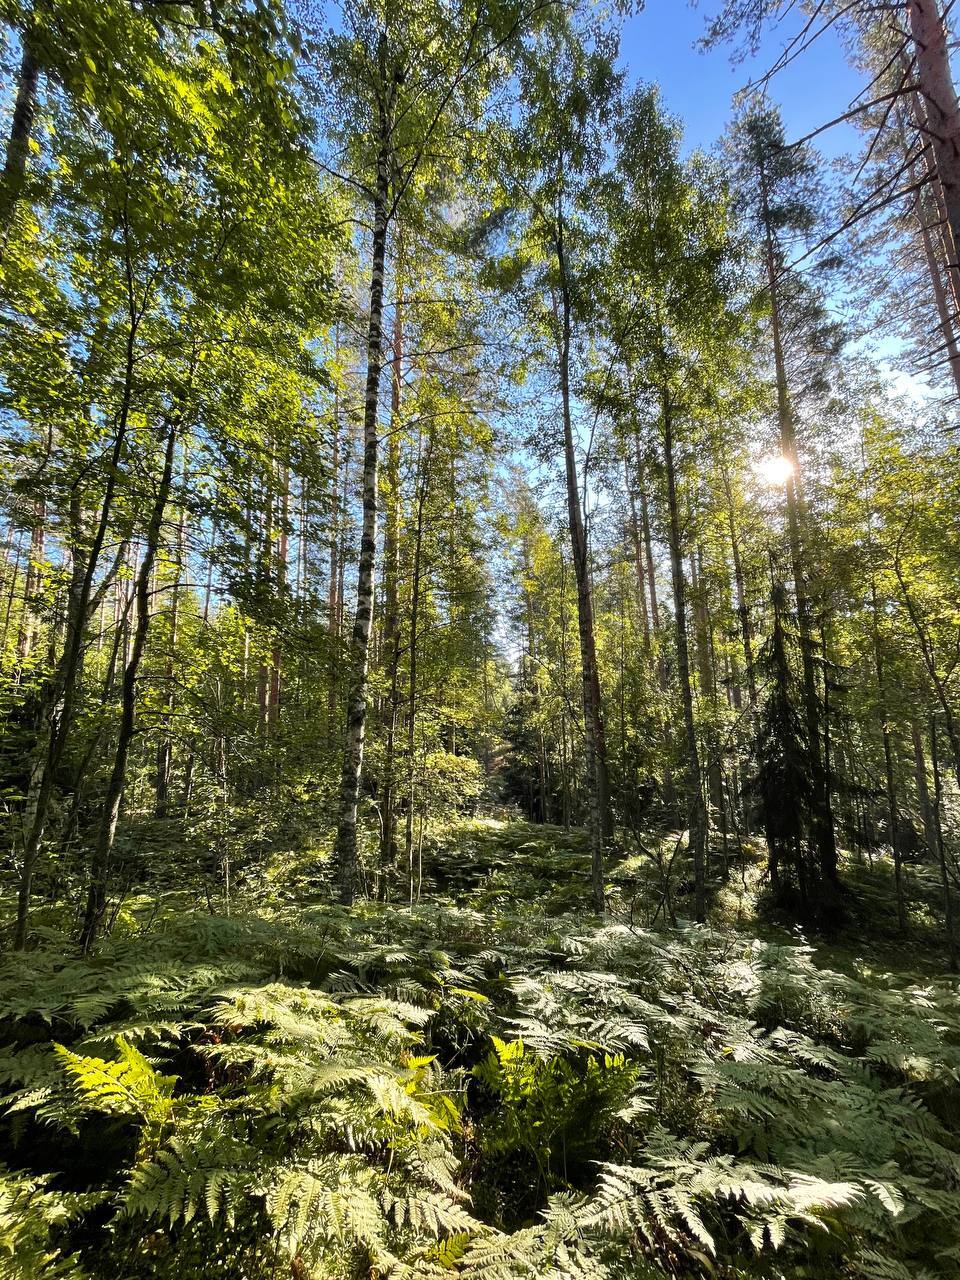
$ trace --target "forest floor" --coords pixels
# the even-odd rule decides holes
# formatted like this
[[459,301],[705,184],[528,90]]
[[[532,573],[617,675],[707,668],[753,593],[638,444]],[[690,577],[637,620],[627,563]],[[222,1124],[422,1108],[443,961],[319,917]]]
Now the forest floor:
[[[735,845],[731,838],[728,857],[713,853],[714,873],[708,925],[738,931],[781,945],[809,945],[818,964],[853,972],[946,975],[948,950],[941,909],[941,889],[934,868],[923,865],[904,865],[908,923],[905,932],[898,931],[892,861],[887,855],[841,855],[845,920],[835,931],[810,933],[777,918],[766,900],[765,849],[761,842],[747,841]],[[569,912],[589,912],[589,849],[585,832],[529,823],[509,815],[466,820],[446,826],[428,841],[422,899],[442,891],[479,908],[526,902],[554,917]],[[608,867],[608,903],[613,917],[647,928],[666,927],[692,917],[692,870],[676,864],[670,869],[672,922],[669,918],[661,870],[671,866],[681,832],[644,833],[642,853],[622,856]]]
[[[957,1275],[960,1251],[960,1003],[955,980],[946,974],[934,882],[909,868],[910,932],[898,939],[887,863],[847,860],[847,928],[833,939],[809,939],[762,916],[762,862],[749,848],[719,876],[709,925],[690,925],[682,882],[666,903],[649,855],[611,868],[610,914],[602,921],[588,912],[588,851],[582,836],[505,817],[465,820],[427,837],[418,868],[419,902],[332,906],[315,859],[277,859],[234,895],[230,916],[182,893],[127,901],[99,954],[81,959],[49,910],[38,913],[38,947],[0,965],[0,1085],[8,1107],[0,1134],[0,1276],[36,1277],[293,1277],[642,1277],[671,1276],[834,1277],[904,1280]],[[657,851],[669,863],[676,836],[665,834]]]

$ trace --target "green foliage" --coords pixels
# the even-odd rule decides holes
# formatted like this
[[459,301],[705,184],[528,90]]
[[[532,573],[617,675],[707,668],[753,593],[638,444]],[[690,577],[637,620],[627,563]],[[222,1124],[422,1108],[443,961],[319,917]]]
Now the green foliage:
[[[958,454],[843,368],[833,297],[805,274],[822,216],[818,160],[765,105],[749,102],[723,156],[688,155],[655,90],[624,84],[607,10],[502,0],[344,0],[335,10],[273,1],[7,0],[0,39],[26,137],[12,128],[0,186],[0,491],[4,617],[0,654],[0,890],[26,951],[0,958],[0,1272],[17,1280],[401,1280],[719,1276],[727,1280],[893,1280],[960,1275],[960,1000],[956,982],[933,977],[956,879],[956,785],[937,776],[932,811],[923,737],[935,705],[957,770]],[[933,942],[908,975],[884,973],[891,887],[886,858],[845,866],[843,913],[874,941],[869,961],[746,930],[742,916],[763,893],[755,827],[766,835],[769,877],[793,919],[824,920],[813,850],[829,804],[867,852],[884,806],[887,844],[915,830],[905,945]],[[333,906],[329,867],[346,719],[359,771],[361,904]],[[692,863],[716,898],[738,926],[682,928]],[[761,492],[745,460],[778,438],[794,470],[784,493]],[[597,752],[605,740],[615,830],[570,834],[603,788]],[[789,587],[765,588],[784,541],[792,542]],[[532,823],[475,816],[501,801],[523,805]],[[550,474],[562,454],[568,483],[554,510]],[[714,32],[757,5],[730,0]],[[72,939],[90,900],[83,957]]]
[[611,1117],[625,1103],[640,1072],[621,1055],[585,1056],[570,1061],[561,1056],[541,1056],[526,1047],[522,1039],[505,1042],[494,1035],[490,1052],[472,1074],[496,1099],[493,1111],[481,1124],[478,1136],[481,1148],[492,1164],[516,1155],[519,1159],[500,1165],[499,1179],[505,1194],[511,1197],[515,1213],[532,1177],[534,1194],[581,1181],[586,1165],[608,1135]]
[[0,1271],[7,1280],[83,1280],[86,1274],[73,1256],[65,1256],[56,1243],[69,1223],[95,1202],[95,1198],[51,1192],[47,1184],[49,1179],[28,1177],[0,1166]]
[[[267,1278],[277,1258],[303,1277],[361,1277],[373,1267],[396,1277],[645,1276],[708,1272],[741,1277],[895,1277],[902,1273],[951,1276],[960,1203],[960,1122],[954,1097],[960,1065],[960,1002],[954,984],[824,968],[813,949],[700,928],[658,932],[619,923],[587,927],[578,915],[545,915],[533,885],[528,899],[477,910],[469,898],[416,908],[310,906],[218,917],[161,905],[147,930],[109,942],[95,959],[75,960],[57,937],[27,957],[8,957],[0,977],[0,1014],[8,1031],[1,1065],[12,1167],[4,1228],[33,1268],[71,1263],[99,1276],[198,1277],[215,1253],[222,1276]],[[494,847],[478,825],[460,855],[465,882],[479,884]],[[571,852],[554,831],[554,847],[534,845],[526,854],[531,882],[538,863],[549,877]],[[493,829],[503,843],[518,837],[508,826]]]

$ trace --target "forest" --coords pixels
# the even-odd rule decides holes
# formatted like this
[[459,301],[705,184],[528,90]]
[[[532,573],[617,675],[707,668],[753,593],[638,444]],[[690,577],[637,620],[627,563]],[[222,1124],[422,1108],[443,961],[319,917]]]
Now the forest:
[[[953,0],[699,0],[697,57],[737,69],[737,94],[701,146],[668,107],[671,68],[644,79],[625,36],[691,16],[678,0],[145,0],[0,0],[0,1280],[945,1280],[960,1276],[960,120]],[[817,58],[830,41],[860,89],[838,112]],[[818,124],[804,132],[778,95],[800,73]]]

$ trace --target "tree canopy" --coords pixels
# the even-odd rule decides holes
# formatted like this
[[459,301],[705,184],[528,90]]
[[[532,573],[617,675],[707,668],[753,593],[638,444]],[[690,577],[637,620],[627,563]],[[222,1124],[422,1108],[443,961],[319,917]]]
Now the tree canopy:
[[[278,1280],[755,1277],[903,1280],[956,1274],[960,1172],[960,921],[960,130],[950,5],[728,1],[703,18],[702,48],[752,58],[774,31],[783,52],[735,102],[724,134],[699,151],[620,49],[627,4],[600,8],[573,0],[103,0],[9,0],[0,7],[3,156],[0,217],[0,1274],[20,1280]],[[863,146],[832,165],[816,148],[830,122],[801,138],[777,102],[779,73],[835,34],[865,87],[846,113]]]

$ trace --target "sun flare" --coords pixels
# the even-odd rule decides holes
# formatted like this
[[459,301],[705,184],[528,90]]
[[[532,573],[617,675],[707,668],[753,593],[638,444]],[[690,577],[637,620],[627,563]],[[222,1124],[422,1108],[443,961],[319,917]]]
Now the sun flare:
[[772,455],[759,460],[756,466],[758,476],[764,484],[770,487],[780,487],[786,484],[794,471],[794,465],[790,459],[782,455]]

